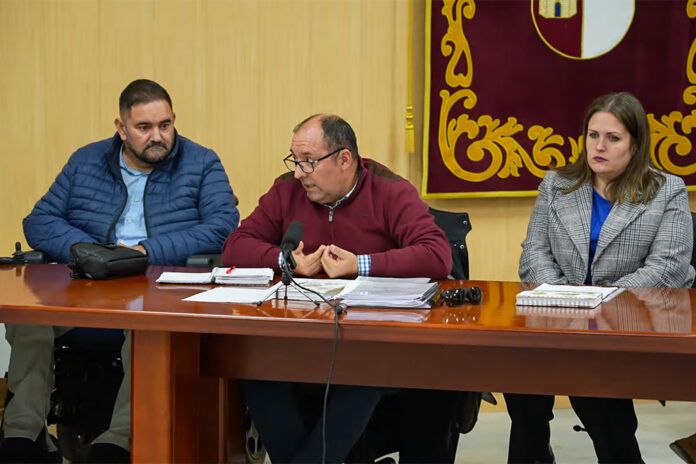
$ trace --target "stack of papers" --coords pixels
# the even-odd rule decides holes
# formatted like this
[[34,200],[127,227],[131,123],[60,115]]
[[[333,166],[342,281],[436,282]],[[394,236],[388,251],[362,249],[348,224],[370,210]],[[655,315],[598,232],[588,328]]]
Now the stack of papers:
[[172,272],[163,272],[156,281],[158,283],[181,284],[215,284],[238,285],[261,286],[268,286],[273,278],[274,273],[271,268],[233,268],[215,268],[210,272],[200,273]]
[[268,288],[240,287],[219,287],[203,292],[196,294],[184,299],[183,301],[223,303],[250,304],[259,304],[273,296],[276,290],[276,286]]
[[430,308],[434,297],[439,289],[439,284],[423,282],[424,279],[373,278],[359,279],[348,284],[342,292],[336,296],[349,307],[360,306],[394,308]]
[[516,304],[522,306],[559,307],[582,308],[595,308],[604,301],[608,301],[620,293],[623,289],[616,287],[602,287],[557,285],[543,284],[535,289],[519,292],[516,298]]
[[337,279],[322,279],[300,278],[295,278],[293,283],[286,287],[284,286],[279,287],[277,294],[277,299],[283,299],[303,301],[322,302],[322,298],[307,289],[318,293],[327,300],[332,300],[353,280]]
[[[430,308],[439,288],[438,283],[429,283],[427,278],[404,279],[392,278],[360,277],[354,280],[330,279],[296,279],[299,284],[318,292],[328,300],[342,300],[349,308],[346,320],[389,320],[409,322],[420,322],[426,319],[429,311],[417,311],[412,314],[408,311],[386,311],[380,314],[380,311],[352,310],[353,306],[388,308]],[[285,286],[280,281],[274,285],[263,289],[239,287],[219,287],[185,298],[183,301],[257,304],[272,298],[284,298]],[[214,272],[206,279],[199,273],[163,273],[157,282],[178,283],[210,283],[211,278],[215,283],[220,283],[219,274]],[[291,284],[287,289],[289,299],[319,303],[320,297]],[[225,279],[225,283],[229,283],[231,279]]]
[[429,309],[390,310],[378,310],[357,308],[351,308],[347,310],[343,320],[346,321],[379,321],[402,322],[418,323],[423,322],[427,319],[430,313]]
[[247,285],[268,285],[273,278],[274,274],[273,270],[270,268],[215,268],[213,271],[213,279],[216,284]]

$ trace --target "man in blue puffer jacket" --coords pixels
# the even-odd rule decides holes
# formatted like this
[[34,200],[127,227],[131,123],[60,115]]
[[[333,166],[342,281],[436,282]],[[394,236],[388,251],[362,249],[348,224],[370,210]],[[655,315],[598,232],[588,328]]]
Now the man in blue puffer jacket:
[[[25,238],[32,248],[44,251],[49,259],[63,263],[69,261],[71,245],[80,242],[113,242],[136,249],[147,255],[150,263],[162,265],[182,265],[190,254],[219,253],[224,240],[238,224],[239,216],[234,196],[222,164],[214,152],[177,134],[174,128],[175,117],[170,97],[164,88],[152,81],[141,79],[130,83],[121,94],[119,101],[119,117],[115,122],[118,133],[113,138],[87,145],[74,153],[47,192],[24,221]],[[3,441],[0,447],[0,462],[40,462],[48,459],[48,441],[44,430],[53,380],[52,357],[54,338],[66,332],[69,328],[38,326],[7,325],[6,336],[12,348],[7,385],[13,396],[5,411]],[[109,430],[95,439],[90,451],[90,462],[130,462],[130,337],[128,332],[123,348],[124,379],[118,394]]]

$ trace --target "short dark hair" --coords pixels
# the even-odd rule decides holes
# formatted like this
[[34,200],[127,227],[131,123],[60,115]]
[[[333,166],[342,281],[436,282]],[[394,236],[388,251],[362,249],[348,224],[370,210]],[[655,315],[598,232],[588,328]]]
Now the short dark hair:
[[[607,94],[599,97],[592,102],[586,111],[583,123],[583,135],[586,139],[589,122],[593,115],[599,112],[609,112],[620,121],[630,135],[633,154],[626,170],[609,184],[610,201],[615,202],[628,201],[634,203],[647,203],[657,192],[664,181],[664,176],[657,171],[651,160],[650,153],[650,129],[645,111],[639,100],[629,92],[618,92]],[[585,142],[576,162],[559,169],[559,174],[576,182],[564,192],[569,193],[577,189],[584,183],[592,180],[593,173],[587,162],[587,151]]]
[[340,148],[347,148],[351,153],[353,158],[357,159],[359,155],[356,136],[351,126],[342,118],[336,115],[326,114],[315,114],[308,117],[301,122],[293,129],[293,133],[297,132],[308,122],[315,119],[319,119],[324,136],[324,140],[330,150],[336,150]]
[[162,100],[167,102],[172,110],[173,107],[171,99],[167,91],[159,84],[151,80],[145,79],[137,79],[127,85],[120,95],[119,100],[119,111],[122,113],[129,112],[132,107],[139,104],[143,104]]

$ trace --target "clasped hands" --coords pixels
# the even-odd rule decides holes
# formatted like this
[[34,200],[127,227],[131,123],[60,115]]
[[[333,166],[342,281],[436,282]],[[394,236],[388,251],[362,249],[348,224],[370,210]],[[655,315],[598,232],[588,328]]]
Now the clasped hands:
[[301,241],[293,253],[296,264],[295,273],[299,275],[310,277],[323,272],[330,278],[334,278],[357,275],[358,269],[358,259],[356,255],[335,245],[322,245],[314,252],[307,254],[303,252],[304,243]]

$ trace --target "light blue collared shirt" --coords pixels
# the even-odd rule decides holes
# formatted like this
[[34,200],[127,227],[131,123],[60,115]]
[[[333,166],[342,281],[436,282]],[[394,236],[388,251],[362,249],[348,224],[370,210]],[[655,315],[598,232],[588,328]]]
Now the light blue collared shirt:
[[123,244],[127,246],[135,246],[147,238],[147,232],[144,215],[144,193],[146,185],[150,172],[142,172],[128,167],[124,159],[123,150],[123,145],[120,152],[119,163],[122,177],[127,189],[127,199],[126,204],[118,221],[115,227],[114,234],[114,242]]

